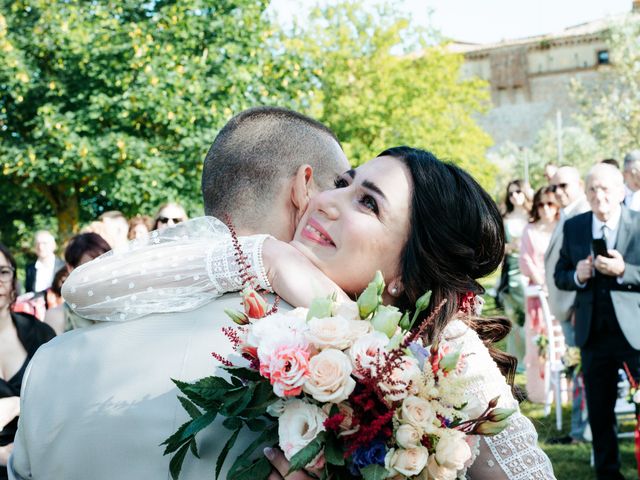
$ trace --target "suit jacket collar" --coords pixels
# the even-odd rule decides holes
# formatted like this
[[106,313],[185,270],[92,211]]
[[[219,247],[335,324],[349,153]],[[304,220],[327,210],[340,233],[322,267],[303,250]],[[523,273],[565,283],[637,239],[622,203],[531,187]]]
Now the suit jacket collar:
[[618,234],[616,242],[615,249],[623,255],[626,249],[630,239],[632,223],[631,215],[629,209],[623,206],[622,209],[620,221],[618,229]]

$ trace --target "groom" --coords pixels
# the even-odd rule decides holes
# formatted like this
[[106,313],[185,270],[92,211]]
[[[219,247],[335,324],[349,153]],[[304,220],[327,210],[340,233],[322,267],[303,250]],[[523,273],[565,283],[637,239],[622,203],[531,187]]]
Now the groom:
[[[217,363],[209,353],[215,351],[225,356],[230,353],[229,341],[219,332],[222,326],[232,324],[223,313],[224,308],[238,308],[239,296],[231,293],[189,313],[156,314],[125,323],[106,323],[68,333],[55,339],[38,351],[25,374],[21,399],[21,415],[13,454],[9,463],[10,479],[110,479],[169,479],[169,457],[162,454],[161,442],[188,419],[176,397],[178,393],[170,378],[189,381],[215,373]],[[259,107],[240,113],[221,130],[205,158],[202,183],[205,212],[219,218],[229,214],[239,234],[268,233],[281,240],[289,241],[311,195],[316,191],[329,188],[335,176],[350,168],[334,134],[322,124],[295,112],[273,107]],[[199,435],[200,460],[188,454],[183,465],[181,479],[212,478],[216,460],[226,439],[220,435],[221,419]],[[228,458],[238,456],[250,439],[239,439]],[[225,468],[219,478],[227,477]]]

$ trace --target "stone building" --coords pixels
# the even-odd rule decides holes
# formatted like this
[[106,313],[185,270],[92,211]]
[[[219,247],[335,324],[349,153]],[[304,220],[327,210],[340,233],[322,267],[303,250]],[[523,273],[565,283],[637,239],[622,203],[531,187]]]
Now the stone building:
[[[609,68],[609,51],[605,35],[610,21],[622,20],[622,16],[602,19],[566,28],[556,33],[503,41],[491,44],[475,44],[455,42],[450,45],[451,50],[463,53],[465,60],[462,70],[463,78],[476,77],[488,80],[491,92],[492,106],[489,112],[478,119],[480,124],[495,139],[493,150],[509,140],[519,146],[530,147],[534,142],[538,131],[549,121],[556,122],[557,111],[561,111],[564,125],[571,123],[571,115],[577,108],[570,95],[570,85],[573,78],[589,89],[596,89],[606,81],[606,72]],[[640,0],[632,0],[632,12],[640,15]]]

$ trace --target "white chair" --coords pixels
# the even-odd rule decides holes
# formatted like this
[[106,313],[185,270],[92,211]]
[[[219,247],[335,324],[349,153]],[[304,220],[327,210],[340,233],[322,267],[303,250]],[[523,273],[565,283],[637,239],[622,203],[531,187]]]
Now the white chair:
[[549,308],[547,295],[540,286],[530,286],[525,289],[526,297],[539,299],[548,342],[547,351],[547,359],[545,363],[544,380],[545,397],[544,410],[545,417],[551,413],[551,405],[555,402],[556,426],[557,430],[562,430],[562,412],[563,378],[565,367],[562,361],[566,348],[565,340],[560,326],[556,321]]

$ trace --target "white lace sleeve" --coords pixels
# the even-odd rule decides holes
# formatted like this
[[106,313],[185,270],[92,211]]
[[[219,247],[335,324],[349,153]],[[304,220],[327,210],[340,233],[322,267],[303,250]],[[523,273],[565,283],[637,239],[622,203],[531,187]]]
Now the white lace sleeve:
[[527,479],[550,480],[555,479],[552,467],[548,458],[538,445],[537,434],[533,425],[519,410],[518,402],[511,393],[511,389],[477,333],[461,321],[457,320],[450,323],[445,330],[445,340],[467,356],[467,370],[464,375],[469,375],[471,382],[468,391],[468,395],[479,399],[484,406],[493,398],[499,395],[498,406],[505,408],[514,408],[518,410],[510,417],[508,427],[496,436],[478,436],[477,448],[473,449],[475,457],[466,472],[466,478],[474,480],[523,480]]
[[[213,217],[200,217],[180,224],[173,228],[152,232],[147,239],[133,241],[123,249],[107,253],[90,262],[75,269],[64,284],[62,292],[65,300],[78,315],[89,319],[105,321],[127,321],[152,313],[188,311],[196,308],[227,292],[240,290],[243,286],[240,264],[236,260],[237,253],[227,226]],[[242,253],[247,257],[248,275],[254,276],[256,287],[271,291],[262,261],[262,244],[268,235],[255,235],[239,238]]]

